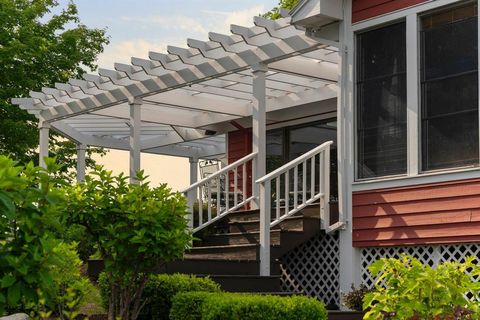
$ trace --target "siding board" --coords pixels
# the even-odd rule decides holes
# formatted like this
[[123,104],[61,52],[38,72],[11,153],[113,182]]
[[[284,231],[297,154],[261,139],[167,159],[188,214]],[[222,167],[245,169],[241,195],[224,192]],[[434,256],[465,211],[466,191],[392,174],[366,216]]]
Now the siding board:
[[427,0],[353,0],[352,5],[352,21],[353,23],[368,19],[377,16],[388,13],[421,3]]
[[459,241],[480,242],[480,179],[469,180],[441,183],[386,189],[373,190],[353,193],[353,243],[355,247],[370,246],[381,246],[419,244],[452,243]]

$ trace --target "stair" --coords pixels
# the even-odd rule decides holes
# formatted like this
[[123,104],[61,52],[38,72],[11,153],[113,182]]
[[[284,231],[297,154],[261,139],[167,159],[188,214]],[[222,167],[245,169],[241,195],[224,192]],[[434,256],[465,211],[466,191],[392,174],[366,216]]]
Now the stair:
[[306,208],[295,215],[286,219],[271,230],[271,277],[259,277],[259,210],[236,211],[196,235],[199,239],[194,241],[193,247],[185,253],[184,259],[167,263],[161,266],[159,273],[179,273],[194,274],[198,276],[208,276],[221,285],[223,290],[231,292],[281,293],[280,270],[278,259],[283,255],[309,239],[321,230],[318,204]]

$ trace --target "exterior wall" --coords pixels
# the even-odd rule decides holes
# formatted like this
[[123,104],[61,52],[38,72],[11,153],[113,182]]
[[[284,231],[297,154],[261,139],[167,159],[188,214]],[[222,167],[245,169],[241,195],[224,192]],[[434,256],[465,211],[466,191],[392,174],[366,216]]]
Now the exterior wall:
[[[228,133],[228,148],[227,146],[228,154],[228,163],[230,164],[238,160],[252,152],[252,133],[251,129],[245,129],[232,132]],[[252,180],[251,171],[252,173],[251,161],[247,166],[247,173],[248,177],[247,186],[247,194],[250,195],[252,194]],[[237,181],[237,188],[241,189],[243,185],[243,177],[239,177]],[[233,173],[231,173],[228,181],[233,181]]]
[[480,179],[465,180],[413,186],[365,191],[353,193],[353,245],[357,247],[433,244],[480,242]]
[[352,0],[352,21],[353,23],[368,19],[377,16],[391,12],[424,2],[427,0]]

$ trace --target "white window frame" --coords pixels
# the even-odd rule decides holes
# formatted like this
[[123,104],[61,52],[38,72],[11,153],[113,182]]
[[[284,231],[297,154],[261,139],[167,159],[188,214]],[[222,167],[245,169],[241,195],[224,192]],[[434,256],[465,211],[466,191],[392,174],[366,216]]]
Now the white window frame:
[[[422,171],[421,164],[420,104],[421,98],[419,69],[420,65],[419,21],[421,16],[429,11],[456,4],[469,3],[464,0],[430,0],[405,9],[400,10],[353,24],[351,28],[352,33],[349,38],[351,42],[346,45],[356,50],[356,35],[370,29],[375,29],[402,20],[406,22],[407,96],[407,169],[405,174],[390,176],[384,176],[366,179],[358,179],[357,160],[357,137],[356,118],[357,102],[355,97],[353,100],[352,129],[354,145],[354,151],[352,157],[355,165],[353,185],[352,191],[357,191],[438,182],[480,177],[480,163],[470,166],[429,171]],[[352,69],[353,75],[352,79],[353,93],[356,98],[355,86],[356,76],[356,55],[354,55]],[[478,18],[479,30],[478,35],[480,44],[480,14]],[[480,71],[479,73],[479,94],[480,92]],[[479,124],[480,122],[480,106],[479,108]],[[480,142],[480,129],[479,131],[479,144]],[[479,51],[479,63],[480,61],[480,49]]]

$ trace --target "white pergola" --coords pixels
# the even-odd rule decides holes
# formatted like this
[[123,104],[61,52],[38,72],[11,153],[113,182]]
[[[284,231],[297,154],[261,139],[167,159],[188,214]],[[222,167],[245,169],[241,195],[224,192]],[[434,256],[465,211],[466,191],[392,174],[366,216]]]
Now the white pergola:
[[221,157],[226,151],[225,133],[235,129],[233,122],[246,118],[252,117],[254,151],[258,152],[258,166],[255,177],[265,174],[265,125],[274,119],[269,118],[275,111],[337,97],[338,65],[338,23],[332,23],[315,32],[314,36],[290,24],[290,16],[276,21],[254,16],[254,27],[231,25],[231,35],[209,33],[209,41],[187,40],[188,48],[168,46],[167,53],[149,52],[149,59],[131,58],[131,64],[115,64],[114,70],[100,69],[98,75],[86,74],[83,79],[72,79],[67,83],[57,83],[54,88],[44,88],[39,92],[31,92],[30,97],[13,99],[14,103],[39,118],[40,142],[40,164],[48,153],[48,134],[50,128],[78,143],[78,179],[83,181],[85,168],[85,146],[97,146],[130,151],[130,176],[140,169],[140,152],[187,157],[196,165],[197,159]]

